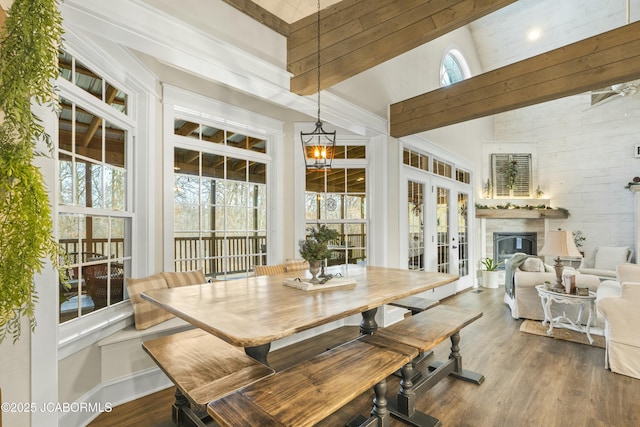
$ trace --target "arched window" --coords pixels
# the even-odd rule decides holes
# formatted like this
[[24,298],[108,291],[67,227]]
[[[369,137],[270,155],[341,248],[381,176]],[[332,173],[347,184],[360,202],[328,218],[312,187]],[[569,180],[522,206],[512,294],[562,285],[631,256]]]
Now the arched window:
[[469,68],[462,54],[457,49],[448,50],[443,57],[440,70],[440,83],[441,87],[445,87],[461,81],[470,76]]

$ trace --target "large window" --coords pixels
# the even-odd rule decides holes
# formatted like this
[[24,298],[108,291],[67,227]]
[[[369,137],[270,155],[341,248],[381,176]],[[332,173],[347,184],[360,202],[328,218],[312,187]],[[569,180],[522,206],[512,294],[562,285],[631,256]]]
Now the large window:
[[[227,155],[176,147],[174,151],[174,237],[175,271],[203,269],[206,276],[219,279],[239,275],[246,275],[253,271],[253,266],[266,264],[267,228],[267,164]],[[176,121],[176,130],[180,125],[181,121]],[[262,147],[266,141],[261,140]],[[244,140],[251,139],[243,136]]]
[[64,322],[113,305],[126,299],[124,278],[130,275],[132,210],[128,196],[131,186],[131,166],[129,158],[132,128],[126,115],[128,110],[128,98],[126,94],[67,53],[60,51],[61,82],[58,146],[58,241],[66,255],[61,261],[67,281],[60,284],[60,323]]
[[163,85],[164,119],[168,125],[165,129],[164,155],[166,172],[170,178],[164,185],[165,250],[164,255],[164,269],[178,271],[202,270],[207,278],[222,280],[252,275],[255,265],[266,265],[272,259],[281,259],[281,242],[269,236],[279,232],[277,219],[282,208],[280,204],[270,201],[279,199],[277,192],[272,190],[279,183],[279,159],[277,155],[282,139],[282,122],[253,112],[168,85]]
[[366,167],[356,167],[357,163],[363,164],[366,159],[366,151],[364,145],[345,147],[337,147],[337,151],[345,154],[338,157],[342,159],[355,159],[350,167],[339,167],[341,162],[338,158],[334,159],[334,165],[339,166],[327,171],[308,171],[306,175],[305,210],[307,228],[321,224],[325,224],[338,232],[339,237],[328,245],[333,252],[327,261],[328,265],[365,262],[367,258],[367,202],[366,198],[367,184],[367,178]]

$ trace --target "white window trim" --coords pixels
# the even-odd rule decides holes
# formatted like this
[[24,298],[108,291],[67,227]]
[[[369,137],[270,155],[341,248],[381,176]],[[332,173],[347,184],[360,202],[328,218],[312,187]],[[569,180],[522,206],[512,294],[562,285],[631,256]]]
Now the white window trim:
[[[407,191],[406,187],[409,180],[426,181],[431,183],[448,182],[446,186],[468,195],[468,234],[473,240],[469,242],[469,259],[473,259],[476,245],[475,238],[475,201],[477,197],[474,187],[474,169],[472,164],[467,160],[417,136],[410,136],[400,139],[399,150],[400,176],[398,194],[402,195]],[[445,177],[434,173],[431,169],[433,157],[452,165],[452,174],[457,167],[470,173],[470,184],[457,181],[454,177]],[[403,155],[404,149],[423,154],[429,157],[431,163],[428,171],[422,170],[403,163]],[[400,200],[400,217],[399,236],[408,236],[408,224],[405,219],[408,215],[407,208],[401,195]],[[399,259],[404,260],[409,257],[408,245],[402,244],[399,248]],[[476,267],[474,263],[469,264],[469,273],[473,278],[476,274]],[[435,230],[427,230],[431,234],[435,234]],[[431,209],[427,202],[425,209]],[[427,224],[426,227],[432,227],[432,224]]]
[[448,87],[446,86],[442,86],[442,73],[441,71],[444,65],[444,61],[447,55],[447,54],[451,54],[457,61],[460,67],[463,74],[463,80],[471,77],[472,75],[469,66],[465,57],[460,50],[456,47],[451,47],[444,50],[439,67],[438,73],[439,79],[439,87]]
[[[126,156],[131,157],[133,183],[127,195],[127,206],[132,206],[132,248],[132,277],[144,275],[149,267],[148,259],[153,256],[140,251],[145,247],[156,247],[152,240],[154,235],[136,220],[136,216],[152,211],[153,198],[134,197],[142,194],[153,195],[153,180],[146,177],[153,169],[151,156],[143,154],[149,152],[147,145],[153,138],[154,130],[151,120],[155,108],[154,93],[149,90],[155,87],[155,77],[135,58],[118,46],[104,42],[99,43],[82,36],[73,27],[66,29],[64,48],[71,54],[113,84],[128,94],[130,104],[129,115],[118,113],[110,115],[110,120],[131,133],[131,139],[137,142],[128,145]],[[74,319],[63,324],[56,324],[58,343],[58,361],[95,343],[106,336],[133,323],[133,310],[128,300],[102,309],[88,316]],[[107,108],[101,100],[80,97],[82,90],[64,79],[59,79],[58,86],[64,90],[63,96],[74,102],[87,103],[98,111]],[[59,213],[57,187],[52,197],[53,217],[56,222]],[[52,163],[57,181],[58,174],[57,150]],[[57,142],[57,121],[56,129],[47,131],[55,133]],[[108,215],[117,216],[117,212],[109,211]],[[70,207],[64,211],[75,211],[75,207]],[[148,218],[146,227],[150,227],[151,218]],[[55,274],[56,290],[58,280]]]
[[[382,230],[374,230],[371,218],[373,214],[371,196],[375,194],[372,179],[383,175],[370,173],[372,158],[375,157],[369,138],[338,131],[336,145],[344,146],[355,145],[366,145],[366,159],[333,159],[332,168],[364,168],[366,172],[367,189],[366,194],[366,207],[367,217],[364,221],[360,220],[327,220],[321,222],[329,224],[344,223],[365,224],[367,231],[367,243],[365,248],[368,265],[378,265],[382,257],[373,249],[382,246],[375,243],[381,240]],[[315,125],[311,122],[295,122],[293,135],[294,153],[294,177],[295,223],[294,242],[305,239],[307,222],[305,208],[306,181],[305,177],[306,171],[302,146],[299,135],[301,131],[307,131]],[[297,245],[295,255],[298,256]]]
[[[283,251],[281,235],[282,231],[283,206],[281,193],[282,183],[282,158],[283,122],[278,120],[169,85],[165,84],[163,88],[163,102],[164,142],[163,149],[164,161],[163,165],[164,187],[164,223],[163,227],[164,248],[173,248],[174,232],[174,209],[173,184],[174,150],[176,146],[191,148],[200,151],[207,151],[202,142],[192,138],[184,137],[174,134],[174,120],[178,118],[189,119],[202,123],[220,126],[225,129],[258,136],[267,140],[268,148],[267,153],[259,153],[221,145],[216,147],[217,151],[249,159],[253,158],[268,164],[267,173],[267,222],[268,262],[282,258]],[[164,271],[174,271],[174,255],[172,249],[166,249],[163,258]]]

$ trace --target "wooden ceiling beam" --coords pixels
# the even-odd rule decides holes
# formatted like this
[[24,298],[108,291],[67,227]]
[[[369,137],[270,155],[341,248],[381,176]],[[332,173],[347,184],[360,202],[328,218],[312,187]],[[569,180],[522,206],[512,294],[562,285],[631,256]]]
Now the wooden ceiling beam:
[[610,85],[640,78],[640,22],[636,22],[501,68],[470,78],[451,86],[436,90],[390,105],[390,135],[396,137],[401,137],[441,127],[581,93]]
[[[465,25],[496,10],[515,2],[517,0],[345,0],[321,11],[321,75],[320,90],[325,89]],[[301,95],[309,95],[317,92],[317,13],[291,24],[287,45],[287,68],[293,75],[291,82],[291,91]]]
[[290,24],[250,0],[222,0],[226,3],[240,11],[269,28],[286,37],[289,35],[289,30]]

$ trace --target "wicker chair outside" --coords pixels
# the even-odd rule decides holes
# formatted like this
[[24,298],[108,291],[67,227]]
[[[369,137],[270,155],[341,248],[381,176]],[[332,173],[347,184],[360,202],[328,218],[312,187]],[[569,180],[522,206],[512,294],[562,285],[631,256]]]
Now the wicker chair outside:
[[[87,292],[92,299],[96,310],[105,307],[109,304],[113,304],[122,301],[124,296],[123,292],[124,284],[124,269],[121,264],[113,263],[110,266],[110,275],[108,269],[109,264],[100,264],[87,267],[86,275],[85,279],[87,284]],[[109,301],[107,296],[109,293]]]

